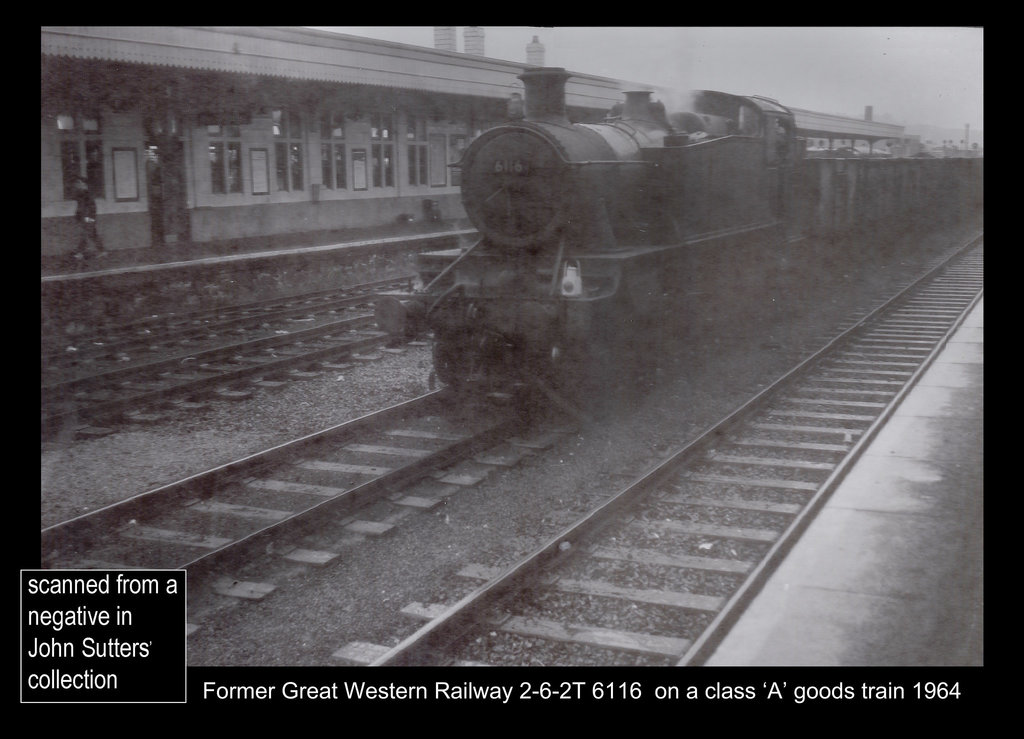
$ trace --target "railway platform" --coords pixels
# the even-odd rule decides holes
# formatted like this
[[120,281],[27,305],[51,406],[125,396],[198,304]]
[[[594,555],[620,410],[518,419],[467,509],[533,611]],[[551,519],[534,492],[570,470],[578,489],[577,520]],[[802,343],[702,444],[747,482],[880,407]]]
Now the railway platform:
[[983,301],[979,301],[847,476],[706,664],[710,666],[946,667],[983,665]]
[[259,237],[208,242],[183,242],[146,248],[109,250],[101,256],[77,260],[72,255],[41,256],[41,273],[43,282],[74,280],[86,275],[140,272],[156,272],[192,265],[200,266],[303,254],[322,254],[378,244],[396,244],[471,235],[476,232],[466,221],[416,221],[377,227]]
[[216,309],[227,305],[248,304],[407,276],[414,272],[417,253],[471,244],[477,233],[462,220],[434,221],[425,220],[362,228],[206,242],[186,242],[134,249],[119,249],[78,260],[69,255],[41,257],[41,319],[44,335],[73,337],[87,331],[123,325],[142,315],[157,315]]

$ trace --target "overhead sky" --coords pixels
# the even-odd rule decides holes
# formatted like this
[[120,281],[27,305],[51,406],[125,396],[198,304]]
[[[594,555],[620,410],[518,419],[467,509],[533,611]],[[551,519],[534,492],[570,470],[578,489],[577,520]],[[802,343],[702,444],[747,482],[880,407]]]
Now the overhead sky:
[[[486,56],[521,63],[526,61],[525,47],[536,36],[545,47],[545,64],[573,71],[682,90],[711,89],[734,93],[766,95],[792,107],[862,118],[866,105],[873,108],[875,120],[905,125],[924,125],[957,129],[968,125],[975,131],[983,130],[983,29],[978,27],[579,27],[484,26]],[[433,48],[433,27],[317,27],[324,30]],[[457,28],[458,51],[463,51],[463,27]]]

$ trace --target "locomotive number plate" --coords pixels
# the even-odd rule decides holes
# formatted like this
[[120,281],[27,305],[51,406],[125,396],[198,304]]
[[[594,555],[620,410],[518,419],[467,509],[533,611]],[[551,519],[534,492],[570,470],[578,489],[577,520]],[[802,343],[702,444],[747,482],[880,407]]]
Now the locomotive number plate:
[[529,173],[528,163],[518,159],[504,159],[500,160],[495,160],[493,166],[493,172],[499,174],[506,174],[525,175]]

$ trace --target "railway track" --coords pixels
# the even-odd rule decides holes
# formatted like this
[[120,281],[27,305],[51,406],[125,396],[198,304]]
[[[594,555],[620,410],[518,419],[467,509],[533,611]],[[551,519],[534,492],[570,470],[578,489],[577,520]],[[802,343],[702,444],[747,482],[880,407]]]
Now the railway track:
[[282,300],[276,300],[181,316],[156,316],[80,342],[62,352],[49,352],[43,360],[41,428],[44,439],[68,425],[79,426],[78,434],[89,434],[89,423],[104,423],[130,412],[138,417],[144,408],[177,398],[179,403],[194,402],[203,398],[242,399],[248,396],[245,385],[251,382],[273,385],[310,376],[310,372],[338,369],[337,361],[383,345],[389,337],[374,328],[373,311],[366,306],[379,289],[389,289],[410,279],[404,277]]
[[231,330],[258,327],[263,321],[306,317],[310,315],[357,305],[381,290],[409,284],[413,276],[402,276],[358,284],[348,287],[317,291],[288,297],[278,297],[236,305],[180,313],[172,312],[147,315],[123,324],[107,326],[89,335],[79,335],[73,338],[54,335],[42,337],[42,362],[44,370],[67,371],[75,366],[102,359],[116,353],[150,349],[153,344],[165,341],[194,340]]
[[[231,569],[232,564],[268,547],[288,558],[316,563],[328,562],[332,553],[309,551],[287,543],[331,520],[345,520],[352,530],[376,526],[350,519],[354,511],[386,496],[412,508],[429,505],[427,498],[400,494],[418,481],[437,488],[439,495],[468,475],[480,474],[488,459],[503,458],[495,464],[505,464],[526,452],[502,446],[520,423],[511,413],[496,413],[490,404],[453,414],[447,394],[438,391],[159,488],[41,531],[41,559],[44,567],[69,569],[189,569],[190,576]],[[468,462],[469,469],[452,467],[486,450],[492,450],[483,463]]]
[[340,663],[380,665],[700,665],[709,655],[976,301],[983,291],[983,237],[978,239],[868,315],[732,413],[516,564],[498,571],[484,563],[469,564],[454,574],[466,581],[463,597],[430,603],[409,603],[401,611],[421,625],[391,646],[353,641],[333,654]]

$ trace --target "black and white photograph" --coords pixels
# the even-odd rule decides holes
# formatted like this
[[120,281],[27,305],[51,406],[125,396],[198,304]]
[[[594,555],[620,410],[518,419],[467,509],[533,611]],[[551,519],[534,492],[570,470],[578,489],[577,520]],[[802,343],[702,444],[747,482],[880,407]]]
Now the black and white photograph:
[[[22,701],[127,702],[128,668],[179,654],[189,672],[189,702],[312,701],[375,698],[517,702],[622,700],[955,703],[960,669],[983,667],[983,27],[239,26],[41,26],[41,465],[39,558],[24,565],[41,610],[23,614]],[[690,672],[641,668],[922,668],[929,680],[703,683]],[[167,573],[184,573],[181,624],[168,639],[145,636],[145,582],[178,588]],[[560,668],[627,668],[629,675],[672,675],[679,681],[539,681]],[[234,685],[218,668],[318,668],[317,679]],[[445,668],[446,682],[383,688],[367,666]],[[540,668],[504,692],[493,672],[457,667]],[[120,630],[99,651],[89,629],[109,615]],[[65,596],[106,594],[110,585],[125,599],[101,608]]]

